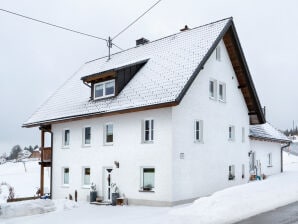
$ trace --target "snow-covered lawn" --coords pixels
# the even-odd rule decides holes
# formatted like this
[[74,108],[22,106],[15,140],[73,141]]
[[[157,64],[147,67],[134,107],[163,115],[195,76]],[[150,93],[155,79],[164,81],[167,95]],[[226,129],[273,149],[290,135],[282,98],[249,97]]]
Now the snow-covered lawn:
[[[24,163],[22,162],[18,162],[14,163],[10,162],[0,165],[0,184],[4,182],[15,188],[15,197],[33,197],[36,193],[37,189],[40,185],[40,167],[37,161],[28,161]],[[48,169],[45,169],[45,185],[48,189],[50,177],[50,173]],[[0,196],[0,204],[1,202],[1,194]]]
[[[290,203],[298,200],[298,157],[284,153],[284,159],[285,173],[271,176],[267,179],[262,181],[257,181],[247,184],[230,188],[217,192],[209,197],[201,198],[191,204],[173,207],[156,207],[134,206],[101,206],[91,205],[85,202],[75,203],[63,200],[46,202],[55,212],[15,218],[0,218],[0,223],[9,224],[21,223],[24,224],[31,224],[44,223],[42,224],[63,223],[82,224],[87,222],[104,223],[108,224],[113,223],[151,224],[168,223],[178,224],[209,223],[232,223],[249,217]],[[20,203],[10,204],[14,210],[13,207],[20,208]],[[26,202],[35,207],[34,202]],[[42,202],[37,201],[36,204],[40,205]],[[31,207],[22,205],[25,209]]]

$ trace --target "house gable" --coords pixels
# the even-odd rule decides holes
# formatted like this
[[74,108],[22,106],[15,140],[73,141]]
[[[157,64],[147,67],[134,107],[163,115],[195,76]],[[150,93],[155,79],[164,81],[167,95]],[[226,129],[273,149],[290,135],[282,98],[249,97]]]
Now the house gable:
[[248,114],[250,118],[250,124],[262,124],[266,122],[254,85],[244,55],[243,51],[241,47],[237,33],[232,18],[227,24],[210,49],[196,69],[184,88],[181,92],[176,100],[179,104],[183,98],[185,94],[196,77],[203,68],[205,64],[211,55],[215,50],[222,38],[226,47],[237,78],[239,84],[238,88],[241,89],[243,95],[249,112]]

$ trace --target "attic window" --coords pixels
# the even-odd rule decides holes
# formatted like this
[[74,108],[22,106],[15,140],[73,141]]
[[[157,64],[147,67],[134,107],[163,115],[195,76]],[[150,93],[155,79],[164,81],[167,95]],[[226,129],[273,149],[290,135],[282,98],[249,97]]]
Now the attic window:
[[101,82],[94,84],[94,99],[98,99],[107,97],[116,95],[115,94],[115,80],[108,80],[110,81]]

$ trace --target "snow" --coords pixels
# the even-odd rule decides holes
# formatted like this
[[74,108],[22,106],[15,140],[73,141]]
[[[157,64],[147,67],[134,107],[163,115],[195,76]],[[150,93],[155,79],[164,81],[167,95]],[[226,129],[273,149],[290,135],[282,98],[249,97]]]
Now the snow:
[[[219,36],[226,26],[230,25],[232,20],[229,18],[166,37],[155,41],[150,42],[144,45],[131,48],[112,55],[109,61],[106,57],[87,62],[57,90],[24,124],[26,126],[37,124],[47,121],[51,121],[97,113],[104,113],[145,106],[171,102],[175,101],[186,84],[190,79],[199,64],[204,58]],[[116,97],[109,98],[96,101],[90,101],[90,89],[83,84],[81,77],[90,75],[119,67],[149,58],[150,59],[134,77]]]
[[[40,185],[40,166],[37,161],[28,161],[26,162],[8,162],[4,164],[0,165],[0,183],[6,183],[13,187],[15,191],[15,198],[24,197],[33,197],[36,193],[37,190]],[[50,169],[45,169],[45,191],[48,191],[50,184],[49,185],[50,177]],[[3,194],[0,194],[0,200],[8,197],[8,193],[3,192]],[[1,187],[5,190],[4,186]]]
[[[121,206],[103,206],[91,205],[85,202],[76,203],[72,201],[62,200],[40,200],[27,202],[29,206],[21,206],[21,203],[13,203],[5,204],[12,206],[12,213],[19,215],[23,213],[27,216],[24,216],[11,218],[0,216],[0,223],[7,224],[14,224],[18,223],[27,224],[33,224],[42,223],[44,224],[61,223],[66,221],[73,224],[82,224],[87,222],[104,223],[127,223],[136,224],[140,223],[147,224],[171,223],[175,224],[214,223],[233,223],[257,214],[263,212],[294,202],[298,200],[298,157],[284,152],[284,164],[285,172],[281,174],[273,175],[262,181],[256,181],[219,191],[208,197],[200,198],[191,204],[172,207]],[[36,206],[36,211],[29,210],[30,206],[32,207]],[[47,209],[54,211],[43,214],[39,214],[47,211]],[[21,208],[28,211],[18,211]],[[7,209],[5,214],[9,213]]]
[[268,122],[264,124],[254,125],[250,125],[250,135],[251,137],[268,139],[281,141],[282,142],[290,142],[291,140],[280,131],[278,130],[269,123]]

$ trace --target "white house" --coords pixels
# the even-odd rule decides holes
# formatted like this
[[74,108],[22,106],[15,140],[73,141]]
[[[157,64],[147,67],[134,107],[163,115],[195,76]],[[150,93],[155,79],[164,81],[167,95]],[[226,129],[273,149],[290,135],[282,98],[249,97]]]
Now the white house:
[[257,125],[250,125],[250,150],[249,154],[250,160],[250,164],[249,168],[251,173],[255,175],[255,170],[256,166],[260,166],[261,170],[261,174],[270,175],[278,173],[283,171],[283,161],[282,152],[284,148],[289,147],[291,141],[285,135],[268,123]]
[[[111,200],[112,187],[116,184],[121,194],[128,198],[129,204],[172,205],[188,202],[227,187],[247,182],[249,178],[249,153],[251,149],[249,137],[249,125],[264,124],[265,120],[259,101],[236,31],[232,17],[192,29],[187,29],[182,32],[150,42],[143,38],[137,41],[138,46],[113,54],[110,59],[105,57],[88,62],[61,87],[29,118],[23,127],[41,127],[41,188],[43,192],[43,167],[52,167],[52,181],[51,192],[53,198],[63,198],[77,191],[79,200],[86,200],[91,183],[96,183],[98,194],[103,196],[105,201]],[[45,147],[45,133],[50,133],[52,137],[51,147]]]

